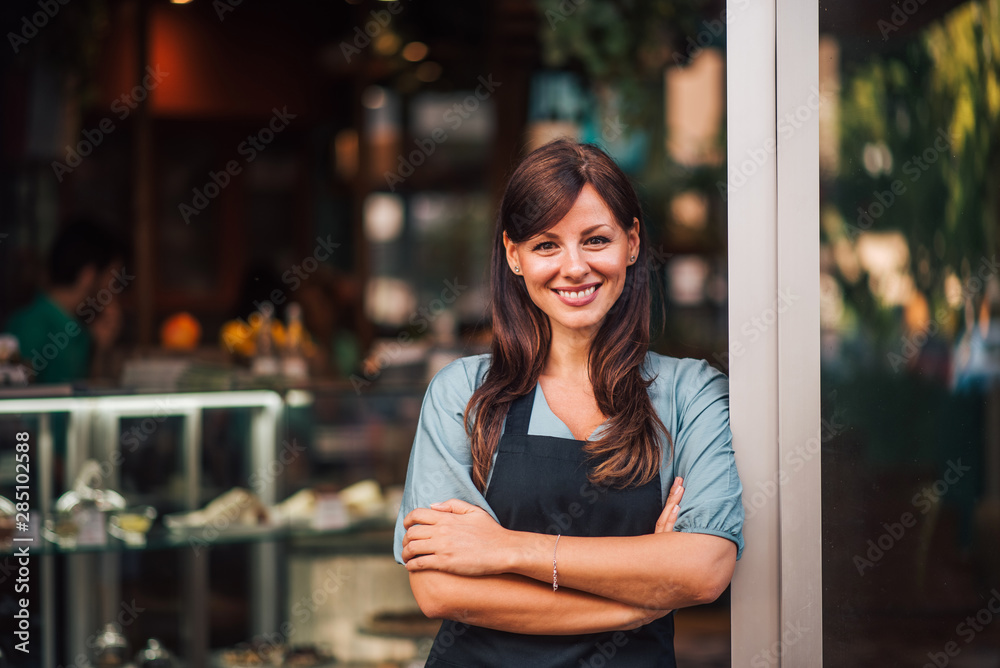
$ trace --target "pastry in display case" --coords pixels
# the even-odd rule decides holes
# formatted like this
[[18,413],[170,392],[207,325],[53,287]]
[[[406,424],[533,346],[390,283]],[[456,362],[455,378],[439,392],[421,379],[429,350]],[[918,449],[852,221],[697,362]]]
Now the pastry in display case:
[[233,534],[269,525],[270,514],[267,508],[253,492],[241,487],[235,487],[210,502],[202,509],[190,512],[164,515],[164,523],[172,532],[192,534],[207,534],[202,537],[211,537],[217,534]]

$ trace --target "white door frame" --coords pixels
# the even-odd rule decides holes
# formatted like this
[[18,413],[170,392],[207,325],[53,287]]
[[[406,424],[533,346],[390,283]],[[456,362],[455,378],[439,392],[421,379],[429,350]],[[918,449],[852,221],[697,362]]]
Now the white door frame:
[[728,137],[729,313],[731,421],[738,467],[744,487],[746,549],[735,573],[732,589],[732,665],[739,668],[768,666],[815,667],[822,666],[822,582],[820,449],[819,210],[819,50],[818,0],[728,0],[727,65]]

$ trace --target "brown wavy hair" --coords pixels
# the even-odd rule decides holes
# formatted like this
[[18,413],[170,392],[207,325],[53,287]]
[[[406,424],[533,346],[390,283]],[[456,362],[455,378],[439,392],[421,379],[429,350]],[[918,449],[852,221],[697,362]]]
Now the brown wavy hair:
[[627,268],[623,291],[603,321],[590,347],[589,375],[599,409],[608,417],[606,436],[585,446],[590,462],[589,481],[598,486],[626,487],[650,482],[660,469],[663,437],[672,451],[672,438],[653,408],[647,390],[653,379],[644,379],[640,368],[648,351],[650,335],[650,294],[646,230],[638,198],[628,177],[603,150],[593,145],[559,139],[534,150],[517,167],[509,179],[499,207],[491,264],[491,311],[494,333],[490,366],[480,387],[472,394],[463,419],[471,440],[473,482],[483,492],[510,403],[531,391],[544,368],[551,342],[549,318],[532,302],[522,277],[512,273],[506,259],[503,232],[515,243],[527,240],[557,224],[570,211],[584,186],[590,184],[601,197],[622,229],[629,231],[635,218],[639,221],[640,244],[637,261]]

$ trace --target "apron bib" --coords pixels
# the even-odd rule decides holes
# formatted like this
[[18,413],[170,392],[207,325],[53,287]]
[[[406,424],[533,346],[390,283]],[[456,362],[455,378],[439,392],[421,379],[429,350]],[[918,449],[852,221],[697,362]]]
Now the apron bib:
[[[597,487],[589,482],[585,441],[526,434],[537,388],[511,403],[485,499],[506,529],[556,535],[597,537],[651,534],[663,507],[659,474],[647,484],[623,490]],[[528,635],[494,630],[446,620],[435,639],[426,666],[477,668],[598,668],[616,666],[633,668],[676,667],[673,648],[673,612],[636,630],[572,635]]]

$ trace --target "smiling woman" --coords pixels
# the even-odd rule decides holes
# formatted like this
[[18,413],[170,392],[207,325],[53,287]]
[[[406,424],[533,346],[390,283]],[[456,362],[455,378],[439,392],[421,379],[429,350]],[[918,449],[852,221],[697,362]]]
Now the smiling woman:
[[715,600],[727,586],[743,546],[741,486],[735,469],[728,418],[728,385],[725,377],[702,361],[673,359],[649,352],[649,295],[645,235],[638,199],[627,177],[604,152],[593,146],[558,140],[531,153],[512,174],[500,207],[491,268],[494,336],[491,354],[459,359],[437,374],[427,390],[411,455],[404,497],[396,528],[395,558],[407,567],[416,601],[428,616],[446,619],[432,649],[430,662],[447,666],[580,666],[600,656],[601,665],[674,666],[672,610]]
[[[602,315],[608,312],[623,289],[627,267],[634,263],[640,242],[638,218],[633,218],[632,226],[624,230],[616,224],[614,217],[592,185],[586,184],[571,209],[559,223],[520,244],[513,242],[505,231],[503,237],[508,262],[515,273],[521,274],[532,301],[549,316],[552,326],[589,336],[600,325]],[[582,308],[600,299],[604,301],[587,310]]]

